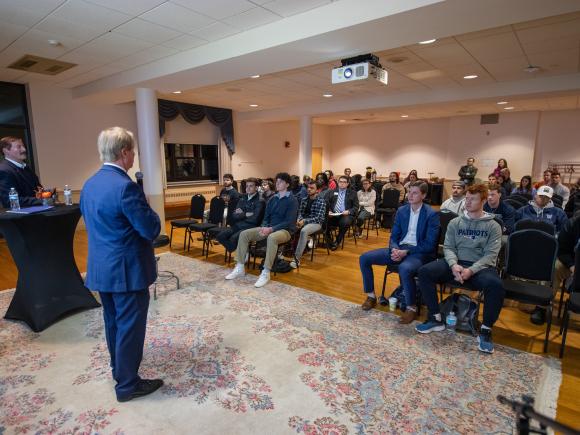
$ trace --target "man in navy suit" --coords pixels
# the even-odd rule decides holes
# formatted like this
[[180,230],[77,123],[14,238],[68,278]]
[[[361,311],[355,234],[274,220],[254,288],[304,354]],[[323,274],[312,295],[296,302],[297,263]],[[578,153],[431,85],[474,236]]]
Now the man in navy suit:
[[389,247],[366,252],[359,259],[360,267],[363,278],[364,291],[368,296],[362,307],[363,311],[369,310],[376,306],[376,296],[374,292],[374,278],[372,265],[398,265],[400,283],[403,289],[407,308],[399,320],[401,324],[409,324],[417,317],[415,276],[419,268],[424,264],[435,259],[440,227],[439,215],[429,206],[422,203],[428,191],[428,185],[422,181],[415,181],[409,186],[408,197],[408,203],[398,209],[391,234]]
[[130,179],[126,171],[132,167],[135,154],[135,141],[132,133],[120,127],[114,127],[99,133],[98,148],[103,167],[83,185],[80,204],[88,234],[89,247],[87,275],[85,285],[93,291],[99,291],[103,307],[106,338],[111,360],[112,374],[117,383],[115,388],[118,402],[124,402],[152,393],[163,385],[163,381],[159,379],[148,380],[139,378],[138,372],[143,353],[149,297],[148,287],[156,280],[156,263],[152,242],[160,233],[160,218],[149,206],[141,187]]
[[5,137],[0,140],[0,148],[3,154],[4,160],[0,161],[0,202],[2,207],[9,208],[9,192],[11,188],[15,188],[19,195],[20,206],[30,206],[40,204],[42,201],[36,198],[35,192],[37,188],[41,186],[37,176],[25,162],[27,157],[27,151],[22,139],[15,137]]

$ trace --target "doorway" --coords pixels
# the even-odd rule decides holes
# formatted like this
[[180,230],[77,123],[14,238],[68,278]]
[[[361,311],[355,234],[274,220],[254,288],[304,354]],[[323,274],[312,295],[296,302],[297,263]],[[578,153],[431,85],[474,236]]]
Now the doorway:
[[322,160],[323,148],[321,147],[313,147],[312,150],[312,176],[315,176],[317,173],[322,172]]

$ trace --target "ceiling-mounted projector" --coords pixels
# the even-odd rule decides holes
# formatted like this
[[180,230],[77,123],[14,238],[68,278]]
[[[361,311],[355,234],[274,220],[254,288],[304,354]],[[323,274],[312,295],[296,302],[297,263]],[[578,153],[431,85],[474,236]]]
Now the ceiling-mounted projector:
[[388,85],[388,72],[382,68],[376,56],[371,54],[368,54],[340,60],[343,66],[337,68],[333,68],[332,73],[332,84],[337,84],[360,80],[375,79],[385,85]]

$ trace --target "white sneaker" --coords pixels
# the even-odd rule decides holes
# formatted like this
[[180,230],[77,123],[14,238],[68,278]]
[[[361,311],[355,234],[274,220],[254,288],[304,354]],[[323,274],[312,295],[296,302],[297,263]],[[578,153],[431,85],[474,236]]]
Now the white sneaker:
[[294,269],[297,269],[300,265],[300,261],[296,259],[290,262],[290,266]]
[[313,239],[309,239],[308,243],[307,245],[309,249],[313,249],[314,245],[314,241]]
[[254,285],[258,288],[265,286],[270,280],[270,273],[269,271],[265,271],[263,270],[260,275],[258,279]]
[[227,280],[232,280],[236,278],[245,276],[245,268],[243,264],[238,263],[234,268],[225,278]]

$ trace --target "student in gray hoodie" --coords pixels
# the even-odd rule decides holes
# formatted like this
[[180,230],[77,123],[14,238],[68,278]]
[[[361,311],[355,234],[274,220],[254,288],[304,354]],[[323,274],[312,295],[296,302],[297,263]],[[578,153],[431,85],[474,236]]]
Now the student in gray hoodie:
[[436,284],[455,281],[461,284],[468,282],[471,288],[483,291],[484,297],[483,323],[478,338],[478,349],[483,352],[493,353],[494,347],[491,335],[491,329],[498,318],[503,305],[504,289],[495,267],[501,244],[502,230],[491,214],[484,212],[483,207],[488,195],[487,185],[471,185],[467,190],[464,214],[452,220],[448,225],[444,245],[444,259],[440,259],[422,266],[419,270],[419,288],[429,311],[428,319],[416,327],[417,332],[426,333],[445,330],[445,324],[439,309]]

